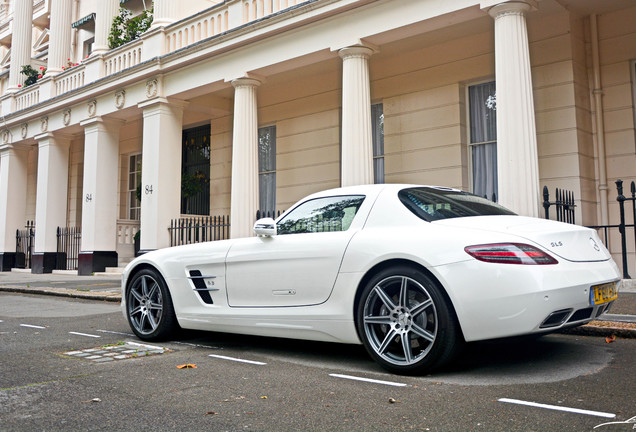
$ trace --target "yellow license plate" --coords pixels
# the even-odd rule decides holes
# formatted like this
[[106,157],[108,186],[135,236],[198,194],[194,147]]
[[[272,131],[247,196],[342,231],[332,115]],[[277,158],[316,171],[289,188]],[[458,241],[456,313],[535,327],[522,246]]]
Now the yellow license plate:
[[601,285],[593,286],[590,292],[590,305],[596,305],[603,304],[615,300],[617,297],[618,290],[617,287],[617,282],[612,282],[604,284]]

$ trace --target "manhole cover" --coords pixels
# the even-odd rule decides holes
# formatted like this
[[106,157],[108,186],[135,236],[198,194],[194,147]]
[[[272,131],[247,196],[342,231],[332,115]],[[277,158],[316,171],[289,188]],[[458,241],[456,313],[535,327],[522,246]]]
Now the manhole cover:
[[66,352],[63,352],[62,355],[95,362],[105,362],[135,358],[141,358],[170,352],[171,350],[162,347],[136,343],[134,342],[122,342],[122,343]]

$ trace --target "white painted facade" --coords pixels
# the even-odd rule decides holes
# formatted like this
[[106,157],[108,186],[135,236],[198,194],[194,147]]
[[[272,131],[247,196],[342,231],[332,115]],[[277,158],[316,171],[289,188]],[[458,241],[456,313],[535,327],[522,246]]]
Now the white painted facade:
[[[56,250],[56,227],[82,227],[81,251],[93,272],[100,269],[96,262],[122,263],[132,255],[132,234],[141,229],[141,250],[168,247],[170,221],[183,215],[183,130],[209,126],[209,210],[205,215],[230,215],[232,237],[249,236],[259,202],[259,128],[275,126],[275,207],[283,210],[308,193],[343,185],[374,183],[373,158],[382,158],[385,182],[436,184],[474,191],[475,170],[471,137],[471,86],[496,81],[497,199],[521,215],[541,216],[541,186],[574,191],[577,223],[588,225],[617,224],[615,179],[636,180],[633,97],[636,53],[636,7],[628,0],[485,0],[267,0],[187,1],[155,0],[153,26],[137,39],[113,50],[108,47],[109,28],[121,2],[117,0],[12,0],[0,6],[0,109],[0,251],[5,271],[16,249],[15,232],[31,220],[36,221],[34,252],[41,271],[51,271],[45,263]],[[383,106],[383,153],[374,154],[371,108],[375,103]],[[48,69],[36,83],[25,87],[20,70],[25,64]],[[130,182],[131,172],[142,180],[139,220],[130,216],[136,212]],[[144,9],[144,1],[130,0],[121,4],[136,13]],[[611,252],[621,251],[617,233],[610,234]],[[138,156],[142,166],[136,175],[130,164]]]

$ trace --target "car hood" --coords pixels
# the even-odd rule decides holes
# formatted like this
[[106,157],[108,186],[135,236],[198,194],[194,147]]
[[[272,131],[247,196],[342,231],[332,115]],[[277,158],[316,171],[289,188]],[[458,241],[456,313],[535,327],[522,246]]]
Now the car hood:
[[[542,219],[519,216],[478,216],[474,217],[454,218],[435,221],[431,224],[449,227],[465,228],[514,235],[539,245],[554,255],[569,261],[582,262],[604,261],[612,258],[594,230],[580,226]],[[493,242],[498,241],[493,236]]]

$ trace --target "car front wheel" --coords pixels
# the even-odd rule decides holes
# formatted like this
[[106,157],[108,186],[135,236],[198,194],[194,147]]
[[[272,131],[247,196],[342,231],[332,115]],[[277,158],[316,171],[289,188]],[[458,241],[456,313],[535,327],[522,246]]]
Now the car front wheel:
[[365,347],[372,357],[384,368],[394,373],[409,374],[419,374],[427,372],[449,361],[457,349],[461,339],[455,317],[437,282],[422,272],[409,267],[396,267],[382,271],[371,279],[363,291],[357,312],[358,329]]
[[144,269],[133,277],[126,290],[126,314],[132,330],[141,340],[161,340],[169,336],[178,327],[171,298],[166,283],[158,272],[152,269]]

